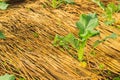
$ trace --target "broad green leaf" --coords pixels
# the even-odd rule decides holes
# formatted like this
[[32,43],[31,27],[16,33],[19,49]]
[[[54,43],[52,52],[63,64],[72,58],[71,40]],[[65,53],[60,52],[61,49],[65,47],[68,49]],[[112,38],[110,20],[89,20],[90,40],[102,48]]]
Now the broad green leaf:
[[[96,14],[94,13],[95,14],[91,14],[85,15],[87,14],[83,14],[80,16],[80,20],[76,23],[76,25],[80,31],[79,32],[79,37],[82,38],[83,38],[89,34],[89,32],[93,33],[92,32],[97,25],[98,27],[98,19]],[[84,35],[84,36],[83,37],[83,35]]]
[[83,34],[79,35],[82,37],[82,41],[87,40],[89,38],[100,34],[100,32],[95,30],[89,30],[87,31]]
[[5,39],[5,35],[0,31],[0,39]]
[[91,0],[98,5],[98,6],[104,10],[105,10],[105,5],[99,0]]
[[10,4],[5,3],[7,2],[0,1],[0,9],[2,10],[6,10],[9,5]]
[[0,80],[15,80],[15,76],[13,75],[6,74],[2,76],[0,76]]

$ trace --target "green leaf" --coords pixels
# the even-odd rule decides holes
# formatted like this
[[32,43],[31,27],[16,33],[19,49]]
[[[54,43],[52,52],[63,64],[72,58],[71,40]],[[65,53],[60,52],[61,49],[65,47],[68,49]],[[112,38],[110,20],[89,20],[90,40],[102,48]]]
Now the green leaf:
[[38,36],[40,35],[36,32],[33,32],[33,36],[36,38],[40,37]]
[[5,39],[5,35],[0,31],[0,39]]
[[105,10],[106,15],[107,19],[112,20],[112,16],[118,9],[117,5],[114,4],[116,3],[111,3],[109,4],[108,4]]
[[110,39],[115,39],[119,36],[115,33],[112,33],[112,34],[106,37],[105,39],[112,38]]
[[6,74],[2,76],[0,76],[0,80],[15,80],[15,76],[13,75]]
[[115,3],[110,2],[112,3],[108,4],[106,9],[107,9],[109,15],[109,12],[113,13],[117,11],[117,5],[115,5]]
[[0,9],[2,10],[6,10],[9,5],[10,4],[5,3],[7,2],[0,1]]
[[74,0],[64,0],[65,3],[70,4],[74,4],[75,3]]
[[97,40],[96,40],[93,45],[93,48],[95,48],[103,41]]
[[58,43],[64,38],[58,35],[55,35],[55,37],[53,43],[54,46],[58,46]]
[[89,35],[90,36],[86,38],[88,38],[92,36],[92,35],[88,33],[92,33],[94,31],[95,32],[94,28],[97,26],[98,26],[98,19],[96,14],[94,13],[95,14],[91,14],[85,15],[87,14],[83,14],[80,16],[80,20],[76,23],[76,25],[80,31],[79,32],[79,36],[80,38],[84,38]]
[[107,25],[112,25],[115,21],[116,20],[111,18],[111,20],[107,20],[103,22]]
[[53,45],[55,46],[59,46],[58,45],[63,47],[67,49],[68,49],[68,47],[70,44],[73,48],[78,49],[79,48],[80,40],[75,38],[73,34],[71,33],[69,33],[69,34],[63,37],[63,36],[56,35],[54,39]]
[[93,48],[96,48],[99,44],[104,42],[108,39],[115,39],[119,36],[115,33],[114,33],[110,34],[110,35],[105,37],[104,39],[100,40],[96,40],[93,45]]
[[58,8],[63,2],[63,0],[52,0],[51,6],[54,8]]
[[120,76],[116,77],[114,77],[113,80],[120,80]]
[[112,3],[109,3],[105,9],[105,16],[106,14],[105,18],[106,16],[106,21],[104,23],[107,25],[113,25],[111,24],[115,23],[115,19],[112,17],[115,12],[119,12],[120,10],[120,4],[116,5],[117,4],[110,2]]
[[98,6],[104,10],[105,10],[105,5],[99,0],[91,0],[98,5]]
[[118,4],[117,9],[118,7],[117,12],[119,12],[120,10],[120,4]]
[[105,66],[102,62],[100,65],[99,63],[99,68],[102,69],[104,69]]

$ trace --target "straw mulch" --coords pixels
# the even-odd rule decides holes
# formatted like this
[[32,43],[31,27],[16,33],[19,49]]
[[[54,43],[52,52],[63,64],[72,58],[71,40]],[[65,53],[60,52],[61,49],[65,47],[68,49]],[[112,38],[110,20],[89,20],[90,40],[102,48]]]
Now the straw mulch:
[[[115,76],[119,74],[120,70],[120,45],[119,43],[120,39],[119,37],[115,40],[110,39],[104,43],[97,47],[95,56],[90,55],[91,46],[94,41],[98,39],[101,39],[107,36],[113,32],[120,34],[120,30],[117,28],[113,26],[105,26],[103,22],[104,19],[101,14],[104,12],[97,6],[97,5],[92,2],[85,0],[76,0],[76,4],[74,5],[62,5],[60,8],[56,9],[51,8],[46,0],[38,0],[36,1],[29,1],[24,3],[11,5],[11,6],[8,10],[4,11],[0,11],[0,30],[3,31],[6,36],[6,40],[0,40],[0,75],[7,73],[16,75],[18,77],[16,78],[23,77],[27,80],[94,80],[103,79],[103,80],[107,78],[111,79]],[[79,61],[73,56],[77,56],[77,54],[73,49],[70,51],[65,50],[60,48],[61,47],[54,47],[52,44],[55,35],[57,34],[61,35],[65,35],[69,33],[74,33],[77,37],[77,34],[78,30],[77,30],[75,25],[76,21],[78,21],[80,13],[81,14],[86,13],[90,13],[92,12],[96,12],[99,16],[100,24],[97,29],[101,31],[101,33],[100,37],[91,38],[88,43],[85,53],[85,58],[88,64],[86,68],[81,67]],[[100,69],[99,66],[100,64],[104,64],[104,69]],[[116,18],[120,18],[120,14],[119,13],[114,15]],[[113,73],[111,74],[113,75],[108,75],[109,72]],[[116,23],[117,26],[120,23]],[[116,19],[119,21],[120,19]]]

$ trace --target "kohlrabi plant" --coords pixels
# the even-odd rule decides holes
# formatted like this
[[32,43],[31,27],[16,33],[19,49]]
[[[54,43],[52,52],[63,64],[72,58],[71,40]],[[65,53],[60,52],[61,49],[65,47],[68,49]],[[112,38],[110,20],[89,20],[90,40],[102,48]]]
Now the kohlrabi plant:
[[99,5],[101,9],[102,8],[105,12],[105,19],[104,23],[107,25],[113,25],[111,24],[115,23],[115,19],[113,18],[113,14],[120,11],[120,4],[116,5],[117,4],[110,2],[112,3],[109,3],[105,8],[105,5],[99,0],[91,0],[98,5],[98,7]]
[[120,4],[118,5],[117,5],[114,3],[109,3],[105,9],[105,17],[106,19],[105,24],[110,25],[114,23],[115,21],[114,17],[113,19],[113,14],[120,11]]
[[54,45],[57,46],[61,46],[68,49],[70,45],[71,46],[77,51],[78,55],[78,60],[81,61],[83,60],[84,55],[85,51],[84,50],[86,46],[88,39],[99,34],[99,31],[95,30],[95,29],[98,25],[98,19],[96,14],[95,13],[93,14],[83,14],[80,16],[80,20],[76,23],[76,25],[79,31],[78,36],[78,38],[77,38],[71,33],[65,36],[62,36],[56,35],[54,41]]

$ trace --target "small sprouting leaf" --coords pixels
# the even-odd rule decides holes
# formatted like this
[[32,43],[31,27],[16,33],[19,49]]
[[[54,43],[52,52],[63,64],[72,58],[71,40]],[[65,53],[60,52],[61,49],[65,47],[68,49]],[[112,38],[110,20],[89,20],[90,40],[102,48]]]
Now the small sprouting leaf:
[[103,22],[107,25],[112,25],[115,21],[116,20],[111,18],[111,20],[107,20]]
[[115,39],[119,36],[115,33],[112,33],[112,34],[106,37],[107,38]]
[[108,39],[115,39],[119,36],[115,33],[114,33],[110,34],[110,35],[105,37],[104,39],[100,40],[96,40],[93,45],[93,48],[96,48],[99,44],[104,42]]
[[40,37],[38,36],[40,35],[36,32],[33,32],[33,36],[36,38]]
[[95,3],[104,10],[105,10],[105,5],[99,0],[91,0]]
[[106,14],[105,18],[106,16],[106,21],[104,23],[107,25],[113,25],[111,24],[115,23],[115,19],[112,17],[115,12],[119,12],[120,10],[120,4],[116,5],[117,4],[110,2],[112,3],[109,3],[105,9],[105,16]]
[[106,68],[105,67],[105,66],[102,62],[100,65],[99,63],[99,68],[102,69]]
[[93,45],[93,48],[97,47],[101,42],[100,40],[96,40]]
[[114,4],[116,3],[110,3],[109,5],[108,3],[106,10],[107,14],[116,12],[117,10],[117,5]]
[[117,12],[119,12],[120,10],[120,4],[118,4],[117,9],[118,7]]
[[0,76],[0,80],[15,80],[15,76],[13,75],[6,74],[2,76]]
[[54,46],[58,46],[58,44],[62,39],[62,37],[58,35],[55,35],[55,37],[53,43]]
[[63,2],[63,0],[52,0],[51,6],[54,8],[58,8]]
[[5,3],[7,2],[0,1],[0,9],[2,10],[6,10],[9,5],[10,4]]
[[116,5],[114,4],[116,3],[112,3],[108,4],[105,10],[106,16],[107,19],[112,20],[112,15],[118,10],[118,6]]
[[64,2],[70,4],[74,4],[75,3],[74,0],[64,0]]
[[0,31],[0,39],[5,39],[5,35]]

